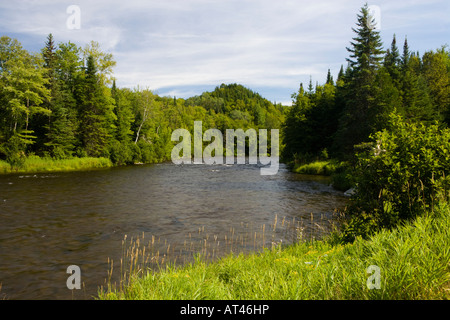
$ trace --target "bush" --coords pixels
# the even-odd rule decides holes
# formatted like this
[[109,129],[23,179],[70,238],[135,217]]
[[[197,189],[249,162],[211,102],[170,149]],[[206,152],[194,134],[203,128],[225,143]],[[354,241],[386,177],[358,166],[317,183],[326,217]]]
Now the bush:
[[116,140],[112,142],[110,147],[108,151],[109,151],[109,157],[113,164],[116,165],[121,165],[132,164],[133,162],[133,151],[131,148],[130,143],[126,142],[120,142]]
[[24,165],[26,158],[25,151],[26,147],[26,143],[20,137],[18,134],[15,134],[5,143],[1,146],[0,152],[6,154],[6,162],[10,164],[10,166],[16,170],[20,168]]
[[350,220],[344,227],[343,234],[343,239],[352,241],[358,235],[366,236],[382,228],[391,228],[406,220],[412,219],[426,211],[433,211],[437,198],[439,194],[448,194],[450,183],[448,176],[450,167],[450,129],[440,129],[438,124],[427,126],[423,124],[407,123],[399,115],[390,115],[390,130],[379,132],[372,136],[372,142],[360,147],[362,151],[357,154],[358,161],[355,173],[356,192],[348,209]]

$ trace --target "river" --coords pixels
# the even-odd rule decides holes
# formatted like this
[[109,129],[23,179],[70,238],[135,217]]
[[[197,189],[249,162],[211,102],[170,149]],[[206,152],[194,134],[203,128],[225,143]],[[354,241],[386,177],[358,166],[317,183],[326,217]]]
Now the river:
[[[16,300],[79,299],[92,299],[98,293],[98,288],[106,283],[111,260],[118,262],[124,255],[124,247],[134,237],[159,243],[160,257],[165,253],[185,258],[190,254],[205,248],[208,239],[208,258],[218,257],[221,253],[255,250],[278,243],[288,244],[298,238],[300,229],[304,238],[317,237],[326,230],[335,208],[342,208],[346,199],[342,193],[332,189],[327,178],[292,174],[282,163],[277,174],[272,176],[262,176],[258,167],[253,165],[178,165],[164,164],[126,166],[107,169],[77,172],[0,175],[0,298]],[[71,276],[67,271],[69,265],[80,266],[81,290],[69,290],[65,281]]]

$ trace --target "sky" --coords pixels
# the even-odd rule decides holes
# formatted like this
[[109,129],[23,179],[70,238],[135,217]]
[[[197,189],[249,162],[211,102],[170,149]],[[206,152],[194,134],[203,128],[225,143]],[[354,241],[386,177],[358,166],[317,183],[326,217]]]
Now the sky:
[[117,64],[114,70],[117,87],[148,88],[162,96],[186,98],[212,90],[221,84],[240,83],[273,102],[291,105],[291,95],[298,91],[300,83],[308,84],[311,78],[313,84],[325,83],[328,68],[335,78],[342,64],[345,68],[348,55],[346,48],[355,35],[352,30],[355,26],[360,9],[366,2],[373,10],[385,48],[389,47],[395,33],[400,51],[407,36],[410,49],[421,54],[429,50],[435,50],[450,42],[450,0],[378,0],[374,2],[354,0],[314,0],[166,0],[162,1],[122,0],[57,1],[51,0],[0,0],[0,37],[5,35],[20,41],[24,48],[32,52],[39,52],[44,45],[48,34],[52,33],[57,43],[70,41],[83,47],[92,40],[98,42],[104,52],[112,53]]

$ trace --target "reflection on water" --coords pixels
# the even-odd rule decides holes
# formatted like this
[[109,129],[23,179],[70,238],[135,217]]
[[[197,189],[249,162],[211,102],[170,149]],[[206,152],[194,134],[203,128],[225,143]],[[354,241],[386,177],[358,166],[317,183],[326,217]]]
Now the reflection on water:
[[[16,175],[0,176],[0,282],[2,286],[0,293],[8,299],[90,299],[107,278],[108,258],[119,261],[123,253],[122,242],[125,235],[131,236],[145,234],[147,239],[152,236],[174,245],[185,243],[188,235],[199,234],[199,230],[206,229],[209,235],[219,237],[232,230],[238,234],[244,225],[248,231],[251,224],[251,234],[263,225],[268,225],[275,220],[309,219],[311,214],[328,220],[335,208],[342,207],[345,197],[328,186],[327,178],[305,176],[289,173],[282,164],[276,176],[261,176],[258,166],[244,165],[186,165],[176,166],[170,163],[155,165],[131,166],[103,170],[68,173]],[[81,269],[82,290],[70,291],[66,286],[67,275],[66,270],[69,265],[78,265]],[[247,241],[246,246],[251,248],[251,241]]]

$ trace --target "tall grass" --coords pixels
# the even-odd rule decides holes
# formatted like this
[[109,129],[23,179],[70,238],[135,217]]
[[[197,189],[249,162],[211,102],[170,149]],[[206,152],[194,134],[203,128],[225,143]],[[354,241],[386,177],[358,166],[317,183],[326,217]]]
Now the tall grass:
[[[359,238],[351,244],[338,245],[326,240],[307,239],[285,247],[278,243],[254,253],[230,253],[213,262],[208,262],[199,254],[194,261],[181,266],[168,263],[163,268],[155,269],[138,267],[137,262],[144,258],[143,252],[131,246],[132,262],[136,264],[131,268],[125,283],[119,287],[111,285],[99,291],[99,299],[217,299],[269,299],[285,300],[293,299],[450,299],[450,206],[446,203],[441,203],[434,212],[420,217],[394,230],[383,230],[366,240]],[[367,284],[370,279],[366,268],[374,265],[380,267],[380,289],[369,289]]]
[[27,173],[50,172],[73,171],[77,170],[92,169],[112,167],[111,161],[106,158],[95,158],[91,157],[63,159],[42,158],[35,156],[28,156],[21,167],[12,167],[9,163],[0,160],[0,173],[6,174],[9,173]]
[[195,232],[186,233],[184,241],[176,243],[170,243],[159,237],[152,236],[148,237],[143,233],[133,237],[126,235],[122,241],[122,254],[120,260],[115,262],[111,259],[108,259],[109,270],[106,285],[108,291],[125,290],[137,276],[142,276],[148,269],[157,272],[174,268],[179,268],[199,262],[206,263],[213,263],[229,255],[251,254],[281,246],[285,247],[294,243],[306,241],[315,241],[335,230],[338,212],[334,213],[327,217],[312,214],[308,217],[300,218],[285,218],[280,219],[276,215],[272,223],[257,226],[247,223],[242,223],[237,227],[232,227],[226,232],[219,235],[210,233],[203,226]]
[[319,175],[331,175],[335,172],[338,165],[337,163],[330,161],[316,161],[309,163],[305,164],[297,165],[293,168],[293,172],[298,173],[306,174]]
[[11,172],[11,168],[10,164],[5,161],[1,160],[0,161],[0,174],[4,174],[9,173]]
[[295,164],[292,170],[295,173],[311,175],[317,175],[330,176],[332,186],[337,190],[341,191],[345,191],[355,186],[354,185],[353,178],[348,163],[344,162],[340,162],[332,159],[330,160],[318,161],[314,161],[309,163]]

